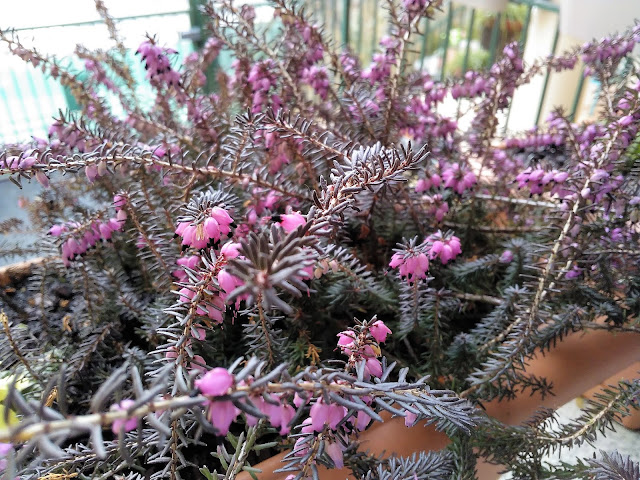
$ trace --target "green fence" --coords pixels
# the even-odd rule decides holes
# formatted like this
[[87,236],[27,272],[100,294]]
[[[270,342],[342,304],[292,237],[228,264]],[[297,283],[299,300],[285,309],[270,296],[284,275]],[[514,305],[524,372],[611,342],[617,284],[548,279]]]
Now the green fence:
[[[74,110],[77,106],[72,96],[56,80],[13,55],[2,45],[0,51],[0,144],[23,141],[31,136],[42,137],[46,136],[53,117],[58,115],[60,110]],[[169,31],[174,40],[169,46],[177,50],[176,62],[180,62],[182,58],[193,50],[192,41],[178,39],[178,32],[190,28],[189,10],[178,10],[154,14],[123,17],[116,19],[119,27],[123,28],[140,43],[143,39],[146,31],[152,32],[170,26]],[[70,40],[59,44],[69,52],[74,48],[64,43],[83,43],[83,39],[91,39],[100,34],[108,40],[107,32],[100,20],[73,23],[48,25],[29,28],[15,29],[18,36],[27,46],[31,44],[47,54],[53,42],[49,39],[64,36]],[[140,89],[135,93],[143,105],[153,103],[153,92],[146,82],[138,82]],[[138,80],[144,79],[145,72],[141,62],[130,52],[127,59],[134,77]],[[61,60],[62,64],[81,77],[85,68],[83,63],[69,55]],[[117,109],[119,103],[115,99],[110,103]],[[105,91],[100,92],[109,100],[110,94]],[[114,111],[116,115],[122,112]]]
[[[424,20],[421,31],[408,53],[407,65],[411,68],[428,72],[436,78],[463,75],[467,70],[487,67],[492,63],[505,44],[512,41],[519,41],[523,50],[532,35],[530,28],[533,9],[540,9],[553,13],[558,17],[558,7],[547,0],[510,0],[507,10],[500,15],[462,6],[453,1],[444,3],[443,11],[433,20]],[[0,108],[5,111],[0,120],[0,143],[23,140],[31,135],[44,136],[53,116],[61,109],[66,109],[73,106],[58,83],[20,60],[0,51],[0,60],[4,65],[0,73]],[[388,13],[377,0],[306,0],[307,6],[319,23],[340,43],[349,45],[366,66],[388,26]],[[189,0],[191,9],[159,14],[116,18],[119,28],[126,24],[140,31],[155,32],[160,19],[168,19],[174,25],[179,18],[184,31],[202,25],[201,17],[195,13],[201,0]],[[62,31],[76,31],[76,38],[83,39],[83,28],[96,28],[98,21],[22,29],[18,34],[30,34],[37,30]],[[201,44],[201,39],[193,41],[182,39],[172,45],[182,56]],[[536,123],[540,120],[540,115],[549,80],[546,76],[539,99]],[[140,63],[132,57],[131,64],[134,74],[140,77],[145,76]],[[575,94],[574,112],[583,89],[581,84]],[[550,53],[555,53],[558,41],[557,28]],[[82,72],[82,64],[73,64],[71,68]],[[139,96],[152,98],[151,93],[142,91]]]

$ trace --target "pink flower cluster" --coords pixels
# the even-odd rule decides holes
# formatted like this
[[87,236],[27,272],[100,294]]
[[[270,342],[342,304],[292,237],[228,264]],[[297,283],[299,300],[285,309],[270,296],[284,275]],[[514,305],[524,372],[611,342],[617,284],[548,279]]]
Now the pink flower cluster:
[[[203,373],[207,371],[206,362],[202,356],[195,354],[186,359],[186,367],[189,372],[198,371]],[[198,340],[204,340],[206,336],[206,329],[200,325],[192,327],[192,336]],[[178,347],[172,346],[165,352],[165,357],[167,360],[171,360],[175,362],[178,358]],[[185,342],[184,347],[185,351],[191,348],[192,343],[192,339],[188,338]]]
[[374,54],[370,66],[362,72],[361,77],[366,80],[372,83],[380,82],[389,78],[392,66],[395,65],[396,59],[399,52],[399,47],[400,45],[398,40],[389,36],[384,36],[380,42],[380,46],[385,50],[381,53],[379,52]]
[[[200,390],[203,395],[217,397],[226,395],[234,384],[235,380],[233,376],[226,369],[218,367],[209,371],[201,378],[195,381],[195,386]],[[234,406],[230,400],[206,400],[208,418],[216,429],[219,435],[223,436],[227,434],[230,426],[240,412],[238,408]]]
[[[97,142],[86,137],[78,130],[74,124],[68,125],[61,121],[55,121],[49,128],[48,134],[50,139],[49,147],[53,149],[59,149],[62,145],[66,145],[70,149],[76,148],[81,152],[89,151]],[[53,138],[55,135],[57,138]]]
[[[7,169],[13,171],[24,171],[30,169],[35,165],[38,164],[38,159],[33,155],[34,151],[28,151],[20,156],[9,156],[4,159],[0,159],[0,169]],[[49,179],[45,173],[38,168],[33,175],[38,182],[45,188],[48,188],[49,184]]]
[[442,182],[442,179],[438,173],[433,173],[432,175],[421,178],[417,181],[415,188],[415,193],[421,193],[426,191],[432,188],[439,188]]
[[[215,294],[206,298],[198,299],[198,303],[196,307],[196,314],[207,317],[219,324],[223,322],[226,306],[225,304],[227,296],[238,287],[243,285],[243,281],[232,275],[224,268],[229,259],[239,257],[239,243],[227,242],[220,250],[219,255],[213,268],[213,273],[217,281],[219,288]],[[182,303],[190,303],[194,300],[196,293],[192,288],[185,286],[178,291]],[[196,265],[200,258],[196,256],[186,257],[185,263],[188,267],[190,263]],[[179,271],[173,275],[180,277],[187,278],[184,271]],[[239,298],[237,304],[243,299]]]
[[466,98],[472,98],[484,94],[489,94],[492,90],[494,85],[492,80],[484,77],[481,73],[473,71],[468,71],[465,75],[462,83],[456,84],[451,87],[451,94],[453,99]]
[[125,197],[117,194],[114,198],[114,205],[116,209],[116,216],[106,221],[99,220],[95,220],[86,225],[75,222],[70,222],[65,224],[55,225],[50,228],[48,234],[54,237],[60,237],[64,234],[68,234],[62,244],[61,250],[63,262],[67,268],[70,266],[72,261],[81,256],[96,245],[100,241],[109,241],[114,231],[122,231],[127,215],[123,208],[127,201]]
[[365,324],[359,332],[354,329],[347,330],[338,334],[338,346],[344,354],[349,357],[349,364],[352,368],[361,361],[365,361],[365,375],[368,377],[373,376],[379,378],[382,374],[382,368],[379,358],[379,349],[378,344],[386,341],[387,335],[393,333],[381,320],[377,320],[369,325]]
[[[271,394],[268,402],[262,395],[253,395],[249,397],[252,404],[258,408],[266,417],[271,425],[278,428],[281,435],[285,435],[289,433],[291,428],[290,424],[296,413],[294,408],[286,401],[286,397],[282,395]],[[258,419],[248,414],[246,419],[248,426],[254,426],[258,423]]]
[[[8,453],[12,450],[13,446],[11,443],[0,443],[0,473],[3,473],[7,466],[7,460],[3,457],[6,457]],[[20,477],[15,477],[18,478]]]
[[534,169],[530,167],[516,176],[516,180],[518,183],[518,188],[528,187],[532,194],[542,194],[545,190],[550,185],[552,194],[558,193],[562,199],[566,195],[562,185],[569,177],[569,173],[565,171],[554,170],[546,171],[539,167]]
[[314,65],[304,69],[301,76],[301,80],[311,86],[322,100],[327,100],[330,83],[328,73],[326,68],[318,65]]
[[425,241],[430,245],[429,254],[430,259],[439,258],[442,264],[447,264],[449,261],[454,259],[461,254],[461,244],[459,238],[451,234],[446,235],[439,231],[436,233],[429,236]]
[[16,171],[19,170],[25,170],[30,169],[33,165],[37,163],[37,158],[29,155],[30,156],[8,156],[6,159],[0,160],[0,168],[2,168]]
[[[221,298],[225,301],[227,296],[235,289],[243,285],[242,281],[229,273],[226,269],[221,268],[217,275],[217,281],[222,290],[220,293]],[[239,250],[240,244],[238,243],[229,242],[222,247],[220,253],[220,257],[225,264],[230,259],[240,257]]]
[[179,222],[175,232],[176,235],[182,237],[182,242],[183,248],[192,247],[196,249],[203,249],[211,245],[215,245],[221,240],[222,236],[228,236],[232,226],[234,226],[232,218],[227,210],[216,206],[209,210],[205,219],[197,223],[188,220]]
[[96,63],[95,61],[90,59],[86,59],[84,63],[86,71],[92,72],[94,81],[105,86],[109,91],[117,92],[117,89],[114,83],[109,79],[105,70],[100,63]]
[[275,131],[262,131],[262,138],[264,142],[265,151],[269,160],[269,172],[273,174],[279,172],[284,164],[289,164],[292,155],[291,148],[292,142],[280,137]]
[[403,0],[403,5],[405,9],[409,12],[414,13],[419,13],[423,11],[427,4],[429,0]]
[[429,260],[422,245],[415,247],[411,247],[407,250],[397,252],[393,255],[389,265],[392,268],[398,268],[399,274],[403,277],[407,277],[408,283],[413,283],[418,279],[426,279],[429,266]]
[[493,156],[491,166],[494,171],[497,175],[513,175],[522,168],[522,162],[517,156],[509,154],[502,149],[494,149],[492,152]]
[[472,188],[476,183],[477,179],[475,174],[470,170],[465,167],[461,167],[460,164],[454,163],[449,166],[442,171],[442,179],[444,183],[444,187],[453,189],[457,193],[461,195],[468,189]]
[[85,168],[85,174],[90,183],[93,183],[97,178],[102,176],[106,174],[108,170],[107,171],[107,166],[106,161],[102,160],[96,164],[94,163],[88,164]]
[[[128,432],[134,430],[137,426],[138,422],[136,417],[126,419],[117,419],[113,421],[112,426],[112,430],[115,435],[118,435],[120,431]],[[135,401],[131,399],[123,399],[120,403],[111,405],[110,411],[125,411],[132,407],[135,403]]]
[[273,60],[269,59],[254,63],[249,72],[247,80],[251,88],[253,94],[252,101],[252,113],[258,113],[264,110],[267,106],[271,105],[275,112],[281,108],[282,103],[280,98],[277,94],[271,93],[272,87],[277,86],[278,80],[276,73],[277,69]]
[[[281,435],[289,434],[291,421],[295,415],[295,410],[288,402],[285,395],[270,395],[268,400],[261,395],[250,395],[249,400],[268,420],[271,425],[279,428]],[[229,394],[232,387],[236,384],[234,376],[225,369],[218,367],[206,372],[204,376],[197,380],[195,384],[202,394],[211,397],[219,397]],[[230,400],[216,399],[209,399],[205,402],[208,418],[221,436],[227,435],[230,426],[241,412]],[[257,424],[258,418],[247,414],[246,420],[248,425],[253,426]],[[247,385],[244,381],[239,385]]]
[[345,76],[352,82],[356,80],[359,75],[360,67],[359,68],[358,58],[349,51],[345,51],[340,54],[340,63]]
[[413,240],[409,245],[403,245],[402,249],[396,251],[393,256],[389,264],[390,268],[397,268],[401,277],[407,277],[408,283],[413,283],[417,280],[422,279],[426,279],[430,265],[430,261],[439,258],[442,264],[446,264],[461,254],[461,246],[459,238],[450,233],[444,234],[439,231],[427,237],[423,243],[415,245]]
[[158,83],[159,85],[176,86],[180,85],[180,74],[171,68],[171,63],[168,55],[177,53],[174,49],[163,48],[156,45],[151,41],[145,41],[139,47],[135,53],[141,55],[142,62],[145,62],[145,68],[147,71],[147,78]]
[[428,214],[434,217],[438,221],[436,222],[441,222],[449,211],[449,206],[447,202],[443,199],[442,195],[436,194],[437,195],[427,196],[423,197],[426,203],[426,207]]
[[216,104],[218,100],[217,95],[211,94],[186,99],[187,112],[187,116],[189,120],[194,126],[203,141],[210,142],[215,142],[218,137],[218,132],[214,127],[215,123],[213,120],[214,111],[211,107]]
[[193,52],[186,57],[185,58],[183,64],[186,70],[189,71],[191,76],[190,83],[196,86],[203,86],[206,82],[206,76],[204,72],[207,68],[218,56],[222,48],[223,44],[218,38],[212,36],[208,38],[200,52]]
[[[438,114],[437,108],[447,95],[447,88],[434,82],[429,75],[424,75],[423,84],[424,95],[416,96],[411,99],[405,107],[405,111],[407,116],[403,123],[403,129],[407,131],[410,136],[417,139],[425,139],[423,137],[443,139],[447,141],[451,141],[451,135],[456,131],[458,126],[456,121]],[[438,149],[437,145],[442,142],[428,142],[434,144],[435,150]]]
[[280,226],[288,233],[289,233],[301,226],[305,225],[307,222],[306,218],[298,211],[289,210],[289,213],[277,215],[273,216],[273,218],[279,226]]
[[601,64],[609,64],[618,60],[631,53],[634,48],[636,43],[640,42],[640,29],[636,25],[634,33],[631,37],[622,36],[601,38],[598,42],[586,43],[582,48],[582,59],[587,66],[584,73],[585,76],[592,74],[596,65]]
[[[200,261],[200,257],[197,255],[190,255],[192,256],[182,257],[177,259],[176,264],[182,267],[188,268],[192,270],[197,266]],[[180,282],[185,281],[188,277],[184,269],[185,268],[178,268],[171,273]]]
[[271,190],[269,191],[265,191],[255,188],[252,192],[253,201],[254,203],[247,206],[247,224],[252,225],[259,223],[259,216],[263,215],[267,210],[271,211],[275,210],[276,203],[281,199],[280,195],[276,192]]

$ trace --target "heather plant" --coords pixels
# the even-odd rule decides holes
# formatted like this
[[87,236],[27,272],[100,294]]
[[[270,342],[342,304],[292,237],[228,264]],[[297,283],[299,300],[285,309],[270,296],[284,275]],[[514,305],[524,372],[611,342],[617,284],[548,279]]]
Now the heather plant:
[[[34,244],[3,245],[2,254],[41,257],[26,285],[36,300],[21,306],[3,292],[1,463],[6,478],[235,478],[243,470],[256,477],[255,463],[285,449],[283,470],[290,479],[317,478],[320,464],[363,479],[472,479],[478,457],[504,465],[520,478],[607,478],[607,471],[636,475],[639,465],[615,453],[554,467],[542,463],[542,455],[591,440],[639,403],[639,378],[610,387],[576,421],[557,427],[553,412],[543,411],[524,426],[508,427],[482,413],[483,402],[533,393],[551,394],[557,386],[526,372],[527,360],[576,331],[638,332],[640,209],[638,130],[640,123],[640,81],[632,50],[640,40],[640,27],[526,66],[516,43],[508,45],[488,71],[470,71],[461,78],[438,80],[411,68],[405,60],[424,18],[438,15],[441,0],[388,0],[389,28],[368,66],[330,37],[303,6],[288,0],[273,0],[274,18],[268,28],[256,23],[255,9],[225,0],[204,5],[209,39],[180,65],[160,35],[146,37],[136,51],[155,99],[148,107],[140,100],[121,39],[102,1],[96,3],[114,42],[113,50],[93,52],[78,46],[86,78],[24,43],[10,31],[0,31],[0,39],[12,52],[70,88],[82,111],[62,114],[52,122],[48,138],[3,147],[0,173],[18,185],[38,181],[44,190],[29,206],[33,228],[42,235]],[[500,123],[516,90],[539,74],[575,68],[579,58],[600,84],[598,121],[578,124],[560,109],[534,130],[506,136]],[[403,417],[407,428],[425,419],[450,436],[450,448],[406,458],[382,458],[358,449],[359,435],[384,412]],[[234,56],[231,71],[217,71],[216,91],[207,91],[211,65],[223,50]],[[126,114],[116,117],[104,97],[109,92]],[[53,288],[67,292],[65,301],[47,301]],[[3,232],[19,228],[18,222],[6,221]]]

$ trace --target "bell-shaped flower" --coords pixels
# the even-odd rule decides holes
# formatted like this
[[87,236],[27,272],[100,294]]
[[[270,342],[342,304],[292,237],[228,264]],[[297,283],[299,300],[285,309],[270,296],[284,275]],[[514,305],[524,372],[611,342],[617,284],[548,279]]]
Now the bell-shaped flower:
[[195,381],[195,385],[204,395],[211,396],[220,396],[225,395],[234,383],[234,377],[225,368],[218,367],[209,371],[201,378]]
[[383,321],[378,320],[369,326],[369,331],[378,343],[383,343],[386,341],[387,335],[393,332],[385,325]]
[[[137,418],[130,418],[128,419],[116,419],[112,424],[112,430],[114,434],[118,435],[123,428],[126,433],[136,428],[137,424]],[[110,409],[112,411],[122,411],[128,409],[135,404],[134,400],[130,399],[126,399],[117,404],[112,405]]]

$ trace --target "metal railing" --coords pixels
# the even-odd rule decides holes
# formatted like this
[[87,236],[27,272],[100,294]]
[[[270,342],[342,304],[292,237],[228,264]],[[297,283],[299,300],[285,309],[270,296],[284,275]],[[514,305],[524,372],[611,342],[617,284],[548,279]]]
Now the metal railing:
[[[491,13],[461,5],[454,0],[444,4],[443,11],[432,20],[424,19],[420,27],[421,34],[415,40],[407,63],[417,70],[426,71],[435,78],[460,77],[469,70],[489,67],[495,60],[504,45],[512,41],[518,41],[521,51],[525,52],[529,40],[536,37],[536,27],[532,22],[533,15],[538,10],[555,16],[555,27],[550,49],[542,55],[556,55],[559,38],[559,6],[548,0],[510,0],[505,13]],[[359,54],[361,61],[369,61],[381,38],[387,30],[387,11],[377,7],[377,0],[316,0],[310,2],[317,20],[336,38]],[[536,125],[540,122],[549,84],[550,75],[547,71],[537,94],[535,121],[531,126]],[[572,117],[576,113],[585,82],[583,77],[575,91],[570,111]],[[510,108],[503,123],[506,129],[511,113]],[[343,18],[342,22],[337,22],[336,18]]]
[[[558,16],[558,7],[547,0],[510,0],[507,11],[499,15],[458,5],[454,0],[446,3],[441,13],[433,20],[424,20],[421,31],[407,55],[407,63],[411,68],[427,71],[436,78],[464,75],[467,70],[487,67],[492,64],[501,48],[507,42],[517,40],[524,51],[528,41],[535,33],[531,28],[532,11],[540,9]],[[0,73],[0,108],[5,110],[0,116],[0,143],[23,140],[31,135],[45,136],[52,117],[60,111],[74,106],[59,83],[17,59],[5,61],[0,51],[0,60],[6,65]],[[388,26],[387,11],[379,6],[378,0],[306,0],[308,9],[338,43],[349,46],[366,66]],[[201,0],[189,0],[191,9],[155,14],[116,18],[119,25],[132,22],[140,23],[144,20],[162,18],[181,18],[186,27],[201,27],[202,19],[196,12]],[[80,32],[101,22],[97,20],[70,24],[51,25],[20,29],[22,34],[45,30],[75,30]],[[193,43],[184,39],[173,46],[183,56],[201,45],[202,39],[194,39]],[[539,122],[549,81],[547,74],[540,92],[535,123]],[[140,78],[145,75],[139,62],[134,60],[132,55],[131,66],[134,73]],[[582,81],[575,93],[572,114],[576,110],[582,91]],[[556,53],[559,31],[557,23],[554,37],[549,54]],[[83,69],[82,65],[73,65],[78,72]],[[83,38],[79,32],[76,38]]]
[[[0,144],[24,141],[32,136],[45,137],[51,124],[60,111],[74,110],[78,107],[73,97],[59,82],[40,70],[14,56],[2,45],[0,52]],[[95,36],[97,27],[101,24],[101,19],[80,22],[20,28],[15,30],[21,40],[36,36],[34,40],[25,41],[25,45],[32,45],[47,54],[48,39],[62,35],[70,39],[67,44]],[[116,19],[117,23],[126,27],[129,32],[133,32],[142,39],[147,28],[149,32],[155,31],[152,24],[163,26],[168,24],[173,27],[174,38],[178,39],[178,29],[185,30],[189,28],[189,10],[176,10],[161,13],[121,17]],[[135,80],[142,80],[146,73],[138,58],[131,51],[126,58]],[[139,89],[136,93],[143,106],[152,104],[153,99],[152,89],[144,82],[138,81]],[[170,46],[178,51],[176,62],[193,50],[192,41],[177,40]],[[61,62],[72,71],[82,76],[84,72],[84,65],[70,56],[62,57]],[[73,47],[65,44],[66,50],[70,52]],[[103,94],[109,99],[109,92],[99,91]],[[112,105],[117,107],[118,102],[112,101]],[[107,37],[106,28],[102,34]]]

